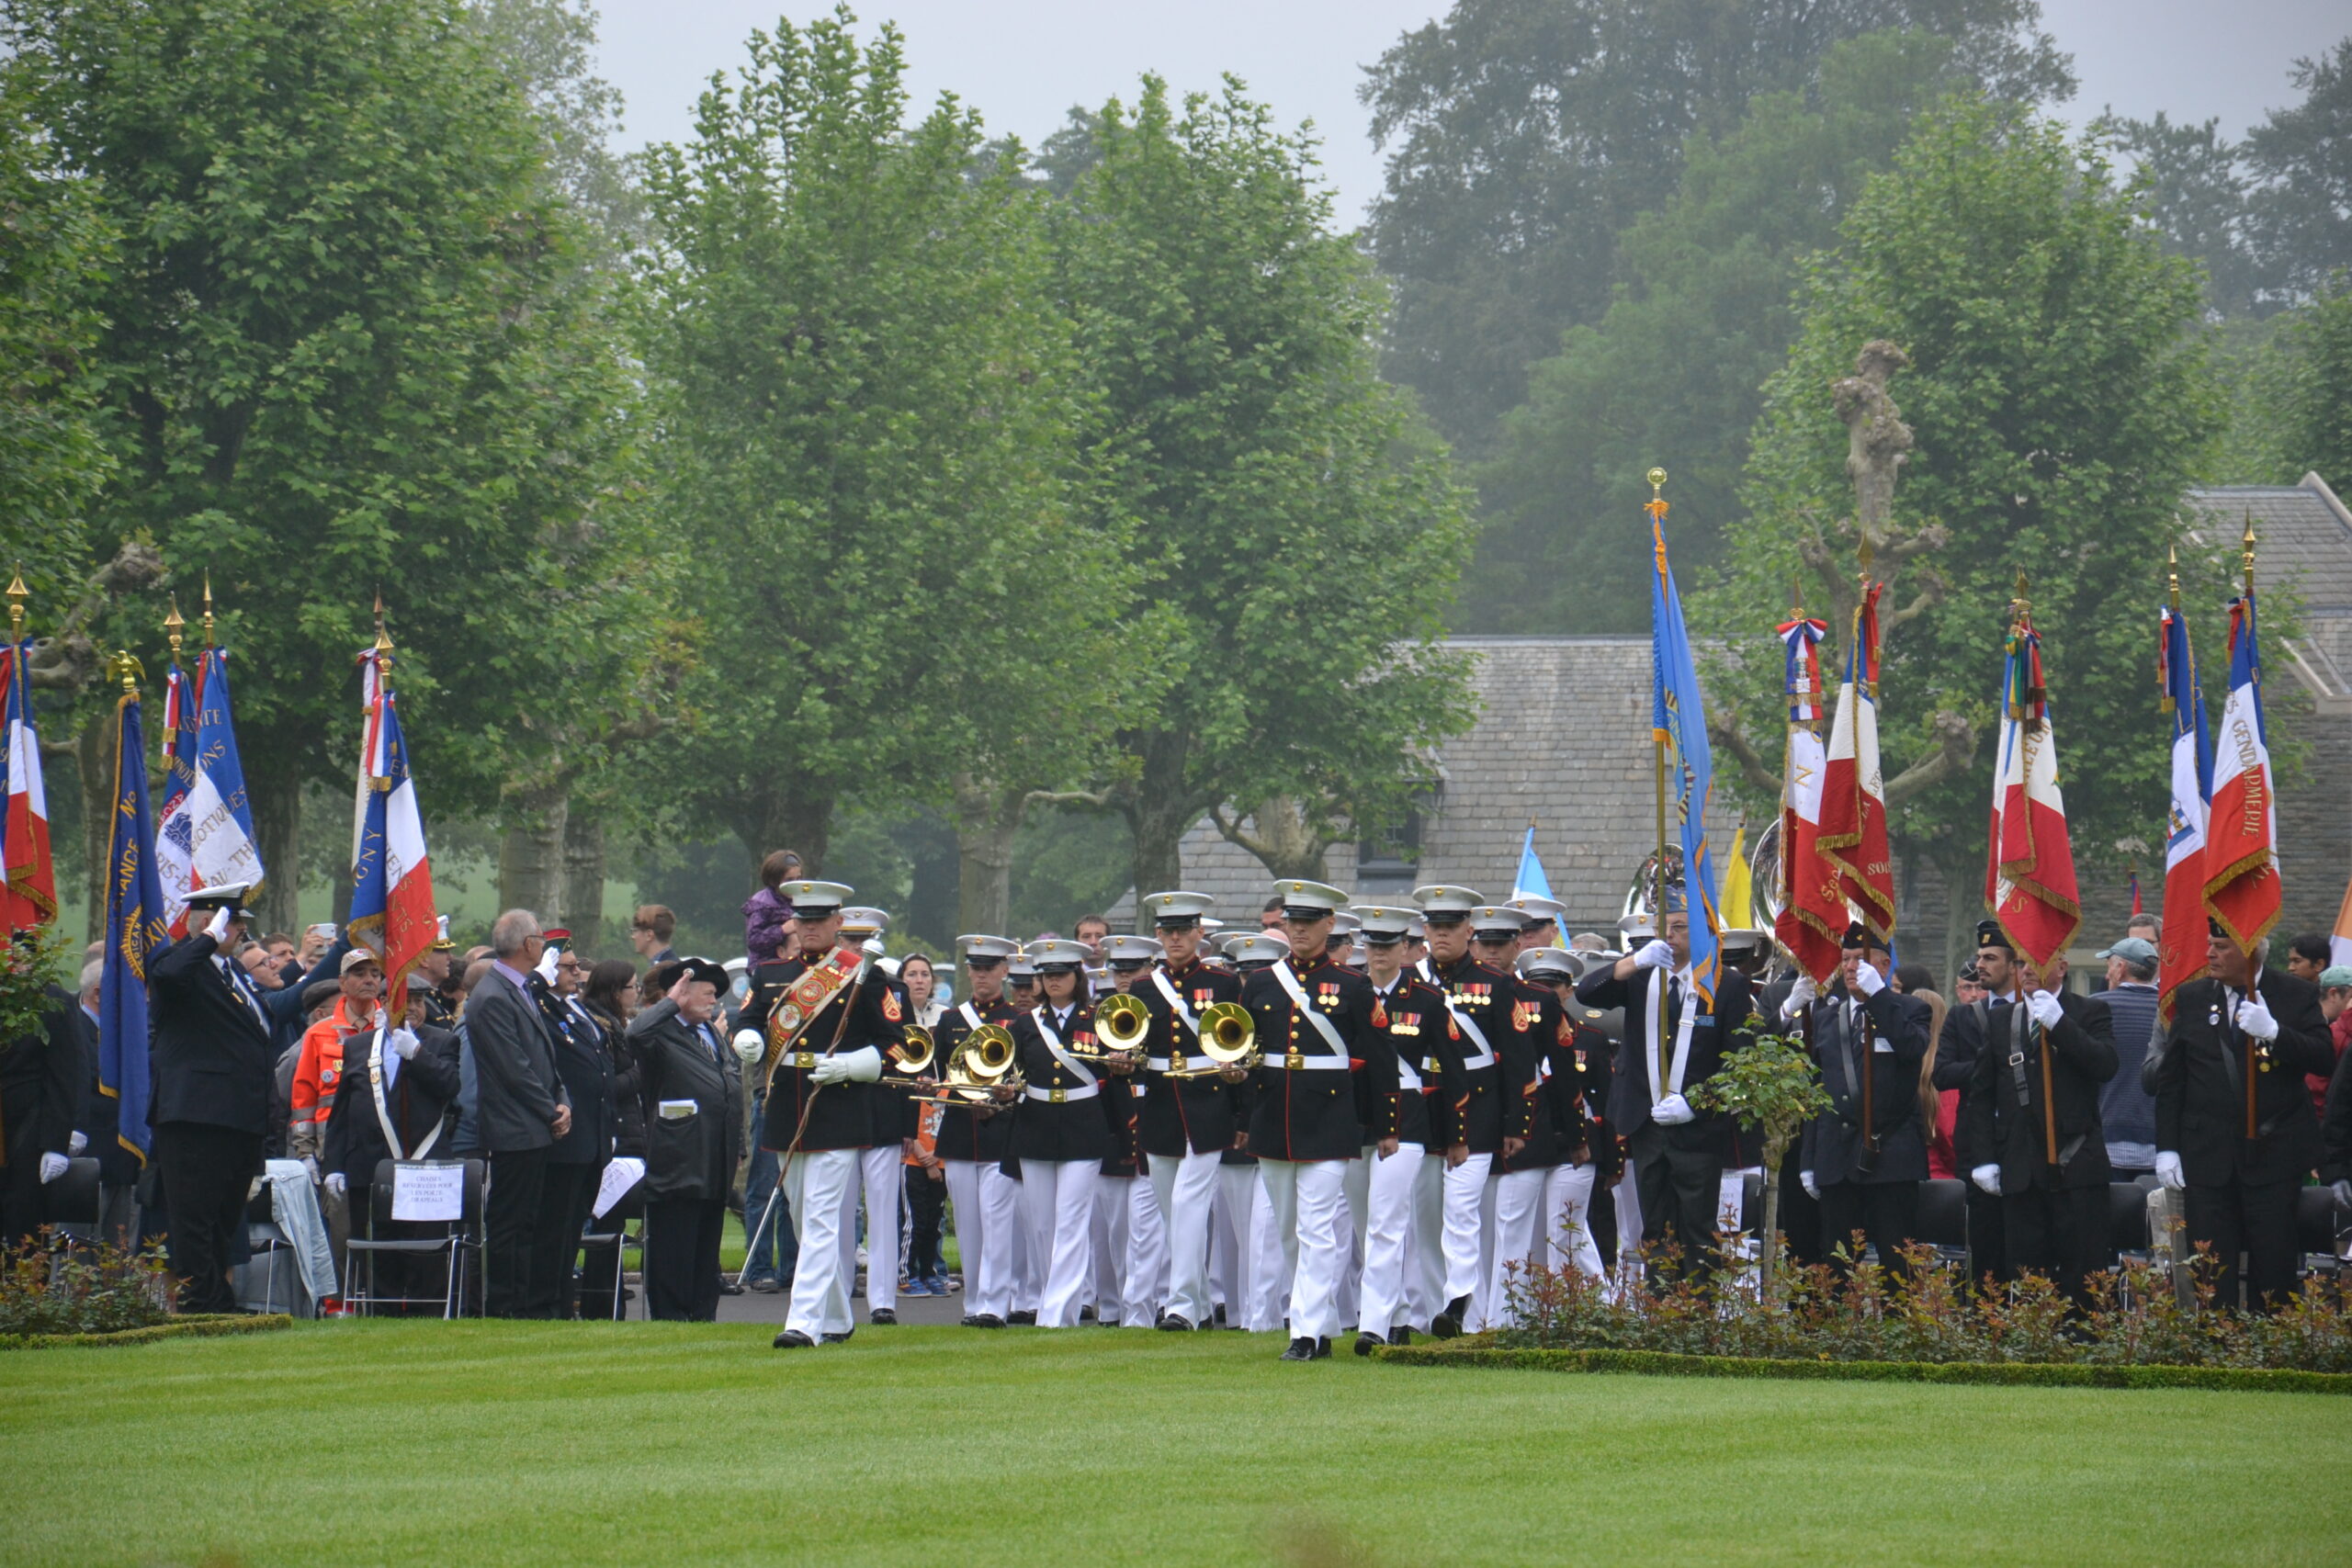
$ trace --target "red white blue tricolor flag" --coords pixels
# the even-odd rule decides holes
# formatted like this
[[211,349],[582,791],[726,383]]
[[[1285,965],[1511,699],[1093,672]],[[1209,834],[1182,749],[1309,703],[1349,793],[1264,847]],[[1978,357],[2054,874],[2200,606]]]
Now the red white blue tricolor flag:
[[1782,904],[1775,919],[1775,935],[1817,983],[1825,983],[1838,964],[1840,938],[1849,921],[1836,866],[1824,863],[1817,852],[1826,761],[1823,743],[1815,727],[1825,716],[1817,649],[1827,629],[1826,622],[1799,615],[1777,628],[1786,651],[1784,681],[1788,705],[1781,826],[1777,855]]
[[154,842],[154,864],[172,939],[186,937],[188,896],[194,890],[193,829],[188,808],[196,785],[195,761],[198,751],[198,705],[193,677],[173,659],[164,687],[164,741],[166,778]]
[[2061,791],[2039,639],[2021,606],[2007,642],[2004,685],[2004,717],[1992,806],[1985,891],[1985,903],[2018,952],[2041,967],[2064,950],[2080,922],[2079,897]]
[[2276,813],[2260,691],[2260,660],[2255,596],[2251,588],[2230,604],[2229,690],[2214,745],[2204,851],[2204,907],[2241,951],[2249,951],[2272,931],[2282,911],[2282,890],[2277,864]]
[[192,775],[185,806],[191,884],[198,888],[241,882],[259,885],[265,877],[235,737],[225,649],[207,647],[200,657],[194,694],[197,707]]
[[32,645],[29,638],[0,650],[0,707],[5,707],[5,818],[0,818],[0,868],[5,868],[5,886],[0,886],[0,928],[10,933],[31,929],[54,919],[57,907],[43,775],[32,705],[28,663]]
[[347,931],[351,940],[376,952],[387,976],[387,1015],[397,1020],[404,1010],[409,974],[438,935],[427,848],[393,692],[388,681],[375,680],[377,697],[366,728],[367,747],[362,765],[368,786],[361,818]]
[[2161,612],[2159,661],[2163,710],[2171,716],[2170,793],[2166,840],[2159,975],[2160,1013],[2169,1021],[2178,987],[2204,975],[2208,964],[2205,922],[2197,917],[2204,904],[2208,799],[2211,792],[2211,755],[2205,712],[2188,625],[2177,608]]
[[1853,621],[1846,667],[1828,741],[1819,817],[1818,854],[1838,874],[1840,891],[1871,932],[1891,942],[1896,918],[1877,723],[1879,639],[1876,608],[1883,585],[1873,581],[1867,587]]

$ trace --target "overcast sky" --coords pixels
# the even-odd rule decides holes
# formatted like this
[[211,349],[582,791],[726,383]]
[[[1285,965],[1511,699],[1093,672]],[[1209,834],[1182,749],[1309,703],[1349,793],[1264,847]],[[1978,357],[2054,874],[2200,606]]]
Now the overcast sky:
[[[1191,0],[1181,6],[1128,6],[1082,0],[861,0],[861,25],[896,19],[906,35],[911,81],[920,100],[949,89],[980,110],[992,133],[1016,132],[1033,145],[1059,123],[1068,106],[1132,94],[1138,74],[1155,69],[1180,89],[1213,88],[1220,72],[1234,72],[1288,124],[1311,119],[1319,132],[1342,223],[1352,224],[1380,183],[1380,164],[1355,96],[1362,70],[1401,34],[1440,14],[1437,0]],[[2042,0],[2045,25],[2074,57],[2082,89],[2069,117],[2083,118],[2107,106],[2143,118],[2161,108],[2186,121],[2218,116],[2233,136],[2293,97],[2286,74],[2296,56],[2317,54],[2352,29],[2352,6],[2330,0]],[[602,0],[603,73],[626,95],[628,145],[688,137],[693,102],[711,72],[737,66],[748,31],[786,15],[804,21],[831,7],[798,0]]]

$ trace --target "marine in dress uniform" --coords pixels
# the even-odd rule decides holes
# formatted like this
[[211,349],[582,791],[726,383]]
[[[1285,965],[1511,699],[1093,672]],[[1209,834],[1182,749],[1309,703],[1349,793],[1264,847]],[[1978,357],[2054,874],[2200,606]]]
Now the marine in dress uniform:
[[1559,1009],[1547,1049],[1551,1069],[1544,1081],[1544,1095],[1563,1153],[1546,1179],[1541,1235],[1556,1254],[1564,1250],[1577,1269],[1597,1279],[1605,1269],[1591,1225],[1593,1196],[1607,1188],[1603,1176],[1614,1168],[1604,1154],[1614,1146],[1597,1111],[1606,1097],[1611,1043],[1595,1025],[1595,1015],[1575,999],[1573,987],[1587,966],[1578,955],[1558,946],[1523,949],[1514,966],[1524,981],[1547,992]]
[[182,1280],[180,1310],[190,1313],[232,1313],[238,1304],[228,1277],[252,1179],[260,1171],[273,1078],[272,1032],[260,999],[242,968],[228,956],[244,932],[246,884],[222,884],[199,890],[189,902],[197,932],[150,956],[153,1155],[167,1218],[171,1270]]
[[[2100,1110],[2100,1089],[2119,1067],[2107,1004],[2065,990],[2063,958],[2041,975],[2021,964],[2021,995],[1992,1003],[1962,1113],[1972,1156],[1971,1181],[2001,1200],[2010,1272],[2031,1269],[2055,1280],[2081,1305],[2088,1305],[2087,1276],[2113,1265],[2107,1188],[2110,1174]],[[2009,944],[1996,926],[1995,938],[2005,950]]]
[[[1104,1080],[1114,1135],[1114,1153],[1105,1161],[1097,1189],[1094,1228],[1094,1310],[1097,1322],[1109,1326],[1150,1327],[1156,1325],[1170,1288],[1170,1263],[1167,1224],[1143,1152],[1141,1118],[1148,1098],[1139,1072]],[[1107,935],[1098,946],[1105,960],[1102,983],[1094,989],[1097,999],[1114,993],[1135,994],[1148,987],[1148,975],[1165,953],[1158,940],[1144,935]]]
[[1833,1107],[1807,1122],[1801,1137],[1800,1185],[1820,1206],[1820,1244],[1825,1258],[1852,1245],[1852,1233],[1860,1231],[1891,1275],[1905,1275],[1899,1249],[1915,1236],[1920,1185],[1928,1177],[1926,1135],[1917,1090],[1919,1069],[1928,1046],[1929,1010],[1923,1000],[1896,994],[1885,981],[1890,958],[1883,942],[1854,922],[1841,938],[1841,964],[1826,992],[1816,996],[1810,976],[1800,977],[1781,1010],[1784,1021],[1804,1020],[1804,1034]]
[[[1238,974],[1208,968],[1202,961],[1203,918],[1215,904],[1208,895],[1175,890],[1149,894],[1138,907],[1152,922],[1166,965],[1148,972],[1130,988],[1149,1012],[1139,1129],[1149,1180],[1166,1225],[1170,1263],[1169,1296],[1156,1325],[1170,1332],[1206,1327],[1212,1325],[1208,1237],[1218,1192],[1220,1164],[1244,1124],[1248,1074],[1238,1066],[1219,1072],[1199,1048],[1200,1018],[1208,1006],[1239,1002],[1243,984]],[[1171,1079],[1170,1070],[1183,1070],[1187,1077]]]
[[1346,1220],[1346,1168],[1364,1142],[1354,1075],[1371,1074],[1373,1096],[1391,1095],[1396,1089],[1396,1057],[1372,1024],[1374,996],[1367,979],[1337,963],[1328,948],[1333,916],[1347,900],[1340,889],[1306,880],[1284,880],[1275,886],[1290,953],[1246,980],[1242,1003],[1252,1012],[1261,1059],[1248,1131],[1293,1274],[1286,1361],[1324,1359],[1341,1328],[1340,1294],[1352,1243]]
[[1745,976],[1731,969],[1718,974],[1712,1006],[1695,986],[1689,957],[1688,921],[1677,890],[1669,889],[1664,933],[1608,965],[1596,967],[1578,982],[1577,995],[1588,1007],[1623,1009],[1623,1040],[1613,1072],[1607,1119],[1626,1140],[1647,1242],[1677,1241],[1679,1269],[1687,1275],[1707,1269],[1718,1224],[1723,1171],[1735,1145],[1735,1120],[1726,1114],[1700,1112],[1685,1100],[1685,1091],[1712,1077],[1751,1031],[1750,990]]
[[1485,1250],[1487,1269],[1479,1302],[1484,1327],[1510,1322],[1510,1288],[1514,1278],[1522,1279],[1535,1258],[1538,1245],[1551,1242],[1553,1211],[1566,1201],[1565,1184],[1555,1192],[1555,1178],[1566,1168],[1567,1150],[1554,1111],[1550,1083],[1564,1063],[1563,1018],[1552,992],[1518,976],[1516,959],[1530,919],[1510,906],[1480,906],[1471,915],[1473,952],[1481,963],[1511,979],[1511,1026],[1497,1046],[1503,1076],[1504,1146],[1491,1168],[1494,1239]]
[[1084,943],[1057,939],[1030,944],[1027,953],[1039,970],[1041,1000],[1012,1024],[1018,1062],[1026,1083],[1012,1133],[1012,1153],[1021,1168],[1022,1203],[1032,1251],[1045,1265],[1035,1321],[1040,1327],[1077,1327],[1091,1272],[1091,1231],[1094,1198],[1103,1162],[1114,1151],[1113,1111],[1103,1078],[1132,1069],[1132,1057],[1122,1055],[1106,1061],[1093,1027],[1092,1004],[1083,995]]
[[1377,1042],[1396,1057],[1396,1088],[1377,1091],[1373,1074],[1359,1075],[1359,1108],[1368,1139],[1355,1171],[1363,1188],[1357,1207],[1359,1249],[1362,1258],[1356,1353],[1366,1356],[1378,1343],[1410,1344],[1413,1327],[1426,1331],[1442,1304],[1443,1247],[1442,1160],[1430,1158],[1433,1105],[1442,1100],[1452,1028],[1442,994],[1415,975],[1406,964],[1407,937],[1419,915],[1411,906],[1355,906],[1367,952],[1366,976],[1374,995],[1372,1021]]
[[[944,1168],[965,1288],[965,1326],[1003,1327],[1012,1310],[1020,1216],[1020,1184],[1003,1170],[1012,1120],[1012,1108],[967,1103],[945,1110],[934,1151]],[[942,1073],[968,1035],[985,1025],[1009,1029],[1017,1014],[1003,990],[1009,962],[1018,951],[1018,944],[1000,936],[974,933],[957,937],[967,983],[967,998],[942,1014],[934,1030],[935,1072]]]
[[2239,1254],[2245,1252],[2247,1303],[2269,1311],[2283,1305],[2294,1288],[2299,1256],[2295,1208],[2302,1180],[2322,1160],[2320,1126],[2302,1082],[2305,1074],[2332,1074],[2336,1064],[2318,987],[2267,964],[2267,942],[2248,956],[2216,927],[2210,927],[2208,973],[2181,987],[2156,1089],[2157,1175],[2166,1187],[2184,1191],[2188,1243],[2209,1244],[2219,1265],[2217,1300],[2226,1306],[2238,1303]]
[[798,1241],[798,1255],[786,1326],[774,1339],[777,1348],[847,1341],[854,1328],[842,1231],[846,1197],[856,1179],[863,1152],[874,1142],[876,1083],[886,1070],[886,1057],[904,1043],[903,1006],[868,954],[839,941],[843,908],[853,890],[842,884],[802,879],[781,884],[776,891],[793,904],[799,928],[800,957],[763,969],[763,983],[746,998],[745,1018],[764,1027],[767,1084],[764,1145],[779,1155],[784,1189]]
[[1433,1336],[1448,1338],[1480,1321],[1491,1260],[1494,1162],[1504,1152],[1506,1097],[1501,1053],[1504,1037],[1526,1021],[1513,1010],[1517,983],[1512,976],[1482,963],[1472,951],[1472,910],[1490,907],[1478,892],[1465,887],[1430,884],[1413,891],[1430,940],[1430,981],[1446,998],[1451,1024],[1446,1106],[1441,1115],[1448,1134],[1442,1188],[1445,1304],[1430,1325]]
[[[865,1289],[871,1324],[895,1325],[906,1151],[914,1133],[914,1108],[908,1089],[877,1082],[868,1090],[874,1122],[871,1142],[861,1153],[858,1179],[845,1193],[840,1240],[845,1250],[845,1279],[856,1277],[857,1214],[861,1191],[866,1216],[865,1247],[868,1259]],[[843,909],[840,941],[878,959],[890,916],[876,907],[847,906]],[[883,976],[902,1025],[909,1021],[907,995],[893,976]],[[896,1070],[886,1062],[886,1074]]]

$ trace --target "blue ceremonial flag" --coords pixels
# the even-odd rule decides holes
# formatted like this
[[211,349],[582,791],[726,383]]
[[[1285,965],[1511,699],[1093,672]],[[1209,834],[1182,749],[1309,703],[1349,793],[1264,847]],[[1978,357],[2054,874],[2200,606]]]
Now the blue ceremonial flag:
[[235,882],[261,885],[265,877],[234,732],[225,650],[208,647],[201,657],[196,688],[198,712],[194,776],[187,797],[188,849],[194,885],[199,887]]
[[1717,933],[1723,923],[1717,901],[1717,883],[1707,851],[1705,816],[1711,798],[1712,771],[1703,703],[1677,589],[1671,575],[1661,525],[1668,503],[1659,499],[1648,503],[1654,533],[1653,615],[1654,740],[1665,750],[1670,825],[1679,825],[1689,921],[1692,985],[1712,1006],[1718,970]]
[[145,1162],[152,1136],[148,1122],[150,1091],[147,964],[150,953],[166,942],[165,905],[153,853],[141,702],[134,691],[119,696],[114,804],[109,838],[107,918],[99,1010],[99,1079],[101,1092],[119,1100],[118,1141]]
[[1534,827],[1532,823],[1527,831],[1511,897],[1515,899],[1532,897],[1551,900],[1554,897],[1544,867],[1534,847]]

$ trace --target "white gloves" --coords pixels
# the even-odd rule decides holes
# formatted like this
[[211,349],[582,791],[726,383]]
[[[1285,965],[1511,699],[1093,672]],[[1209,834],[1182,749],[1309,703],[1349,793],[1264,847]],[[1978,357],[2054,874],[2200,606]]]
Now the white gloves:
[[1636,968],[1670,968],[1674,966],[1672,950],[1664,940],[1653,939],[1637,951],[1634,956]]
[[2000,1196],[2001,1184],[1999,1166],[1996,1163],[1981,1165],[1972,1169],[1969,1179],[1989,1195]]
[[414,1057],[420,1046],[420,1041],[413,1032],[404,1027],[390,1032],[387,1038],[387,1043],[401,1060],[410,1060]]
[[69,1167],[67,1156],[51,1152],[46,1152],[41,1155],[39,1164],[39,1181],[44,1185],[52,1182],[65,1174]]
[[2158,1179],[2165,1189],[2176,1191],[2182,1190],[2186,1185],[2183,1165],[2180,1156],[2174,1151],[2159,1151],[2155,1157],[2154,1170]]
[[544,948],[541,960],[535,967],[535,973],[550,986],[554,985],[561,950],[553,944],[548,944]]
[[1808,1196],[1817,1201],[1819,1197],[1819,1190],[1815,1170],[1800,1170],[1799,1177],[1800,1182]]
[[2250,996],[2239,1004],[2234,1016],[2238,1026],[2248,1037],[2264,1042],[2275,1041],[2279,1032],[2279,1026],[2259,996]]
[[759,1031],[749,1027],[738,1032],[732,1038],[732,1047],[741,1063],[748,1066],[757,1062],[763,1052],[764,1042]]
[[85,1132],[77,1130],[70,1134],[68,1152],[69,1156],[78,1156],[86,1151],[88,1145],[88,1138]]
[[2046,1031],[2054,1029],[2063,1019],[2063,1010],[2057,998],[2048,990],[2033,991],[2027,999],[2027,1008],[2033,1020]]
[[224,938],[231,923],[229,908],[224,905],[216,908],[214,915],[204,929],[204,934],[210,936],[217,943]]
[[813,1080],[820,1085],[846,1081],[873,1082],[882,1077],[881,1053],[875,1047],[869,1046],[854,1052],[828,1055],[820,1061],[810,1074]]
[[323,1183],[324,1189],[331,1195],[340,1198],[345,1194],[347,1188],[347,1179],[345,1172],[337,1171],[328,1174]]
[[1781,1010],[1783,1021],[1794,1019],[1818,997],[1818,987],[1810,974],[1800,974]]
[[1864,998],[1873,996],[1885,987],[1886,980],[1867,960],[1858,963],[1855,976],[1856,987]]
[[879,960],[887,955],[887,946],[879,936],[867,938],[860,946],[860,951],[870,958]]
[[320,1184],[322,1179],[319,1164],[315,1156],[306,1156],[302,1157],[301,1163],[310,1180],[314,1186]]
[[1651,1113],[1653,1121],[1663,1125],[1680,1125],[1695,1121],[1696,1114],[1679,1092],[1668,1094],[1660,1099],[1653,1108]]

